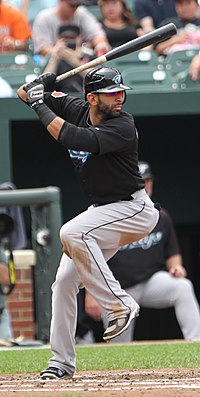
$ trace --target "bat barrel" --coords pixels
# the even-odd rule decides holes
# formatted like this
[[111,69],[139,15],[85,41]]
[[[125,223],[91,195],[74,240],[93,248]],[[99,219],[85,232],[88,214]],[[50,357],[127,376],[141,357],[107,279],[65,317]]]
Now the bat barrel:
[[125,55],[128,55],[130,53],[135,52],[143,48],[158,42],[163,41],[171,37],[172,36],[177,33],[177,29],[175,25],[176,24],[170,23],[168,24],[163,26],[145,35],[132,40],[120,46],[109,51],[106,55],[106,56],[107,61],[109,61]]

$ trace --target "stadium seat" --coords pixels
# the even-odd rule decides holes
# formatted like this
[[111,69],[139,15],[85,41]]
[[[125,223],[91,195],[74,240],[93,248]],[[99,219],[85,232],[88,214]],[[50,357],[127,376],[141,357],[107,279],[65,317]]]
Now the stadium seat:
[[0,73],[1,77],[5,79],[11,86],[14,91],[21,85],[25,83],[25,82],[29,82],[33,80],[41,74],[42,69],[35,63],[33,58],[31,54],[15,52],[16,53],[10,53],[0,54]]
[[16,70],[31,70],[36,74],[40,73],[40,68],[36,64],[31,54],[25,53],[13,52],[15,53],[10,53],[0,54],[0,72],[3,70],[7,69]]
[[159,60],[159,58],[155,52],[146,50],[142,50],[119,58],[108,62],[107,65],[112,67],[116,67],[118,69],[123,73],[128,69],[131,67],[134,68],[144,68],[144,72],[146,68],[147,67],[151,67],[155,69],[163,69],[163,66]]
[[165,90],[165,89],[169,90],[173,89],[173,81],[171,77],[167,71],[163,70],[158,70],[153,67],[148,67],[144,68],[138,67],[139,68],[133,67],[129,67],[124,71],[123,75],[125,84],[131,87],[136,91],[143,91],[152,92],[156,91]]
[[22,84],[27,83],[32,81],[39,76],[37,75],[39,74],[34,73],[32,69],[27,70],[23,70],[17,69],[16,70],[10,69],[5,69],[0,71],[1,77],[7,81],[10,85],[14,92],[15,91],[22,85]]
[[164,60],[164,65],[165,69],[171,73],[173,77],[174,76],[178,73],[183,72],[181,71],[187,70],[194,56],[199,53],[199,47],[195,49],[185,50],[173,52],[174,53],[169,53]]
[[190,76],[189,73],[189,68],[186,69],[176,74],[175,78],[173,78],[174,82],[174,84],[173,82],[175,88],[181,90],[185,90],[200,91],[200,72],[198,81],[193,81]]

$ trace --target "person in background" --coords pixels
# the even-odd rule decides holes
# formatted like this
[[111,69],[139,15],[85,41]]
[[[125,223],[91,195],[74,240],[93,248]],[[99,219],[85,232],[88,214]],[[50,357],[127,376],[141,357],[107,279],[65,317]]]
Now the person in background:
[[22,11],[25,16],[28,20],[31,26],[32,26],[33,23],[35,18],[40,11],[44,9],[56,6],[58,0],[3,0],[7,3],[17,8],[21,11]]
[[160,26],[170,23],[174,23],[177,28],[177,34],[169,39],[159,43],[155,44],[154,48],[159,55],[166,55],[169,53],[178,51],[183,50],[188,50],[200,47],[200,18],[196,16],[199,6],[197,0],[175,0],[176,11],[177,13],[177,17],[170,18],[163,20]]
[[[68,25],[59,27],[58,37],[57,41],[54,47],[47,65],[44,70],[44,73],[48,72],[52,72],[60,75],[91,60],[94,54],[93,50],[83,45],[79,27],[74,25]],[[61,90],[66,93],[71,92],[78,91],[78,92],[82,91],[83,83],[83,78],[87,72],[87,71],[77,74],[72,77],[65,79],[57,83],[56,88],[57,90]]]
[[147,33],[153,30],[158,27],[163,20],[167,18],[176,16],[176,12],[175,7],[174,0],[134,0],[133,4],[133,8],[135,15],[135,16],[140,23],[145,33]]
[[12,339],[13,335],[10,316],[6,305],[6,298],[4,294],[3,293],[3,287],[6,286],[6,287],[10,285],[8,266],[7,262],[8,262],[2,250],[0,248],[0,339],[7,340]]
[[[196,298],[193,287],[192,282],[186,277],[187,273],[183,263],[173,223],[169,214],[165,209],[161,209],[158,223],[154,229],[149,235],[138,241],[127,245],[121,248],[108,262],[109,267],[122,286],[139,304],[141,308],[163,309],[165,308],[174,307],[176,317],[185,340],[200,341],[200,316],[199,305]],[[151,198],[153,190],[153,175],[149,163],[140,160],[139,165],[140,172],[145,182],[145,190]],[[88,315],[99,322],[101,315],[101,308],[86,290],[85,305],[85,310]],[[128,342],[133,340],[134,328],[134,321],[131,325],[122,335],[115,338],[115,342]]]
[[54,8],[47,9],[40,12],[35,19],[33,26],[33,38],[34,52],[44,56],[51,54],[56,43],[60,26],[69,24],[78,26],[84,43],[91,43],[92,48],[94,48],[96,56],[100,55],[99,51],[106,53],[110,48],[106,35],[97,19],[83,6],[81,6],[81,0],[58,0],[58,5]]
[[198,54],[194,56],[190,65],[189,71],[189,75],[190,75],[192,80],[195,81],[199,80],[200,68],[200,54]]
[[100,21],[105,32],[110,45],[113,48],[125,43],[143,34],[143,30],[139,24],[135,19],[131,10],[129,10],[126,4],[125,0],[99,0],[98,4],[100,9],[101,15]]
[[27,19],[22,12],[0,0],[0,53],[12,52],[17,51],[22,51],[26,50],[28,41],[31,37],[31,29]]

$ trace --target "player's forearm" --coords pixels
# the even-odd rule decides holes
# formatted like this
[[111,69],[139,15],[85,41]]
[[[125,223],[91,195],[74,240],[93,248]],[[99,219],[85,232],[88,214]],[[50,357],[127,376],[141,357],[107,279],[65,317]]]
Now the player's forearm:
[[70,149],[88,151],[95,154],[99,152],[99,145],[95,134],[92,130],[88,129],[87,130],[80,127],[75,126],[72,124],[67,122],[63,119],[55,114],[45,103],[41,103],[38,101],[36,105],[32,106],[41,121],[52,137],[61,143],[66,149]]
[[48,132],[54,137],[54,139],[58,140],[59,138],[60,132],[65,121],[61,118],[60,117],[56,117],[56,119],[55,117],[51,123],[50,121],[50,123],[47,127]]

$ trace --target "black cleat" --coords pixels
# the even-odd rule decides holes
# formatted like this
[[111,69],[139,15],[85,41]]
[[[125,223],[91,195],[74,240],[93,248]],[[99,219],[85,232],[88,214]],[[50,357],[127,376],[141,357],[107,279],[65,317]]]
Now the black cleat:
[[49,367],[45,370],[41,371],[40,376],[41,379],[44,380],[49,380],[64,379],[68,379],[72,378],[72,375],[68,374],[65,370],[59,368],[53,367]]

